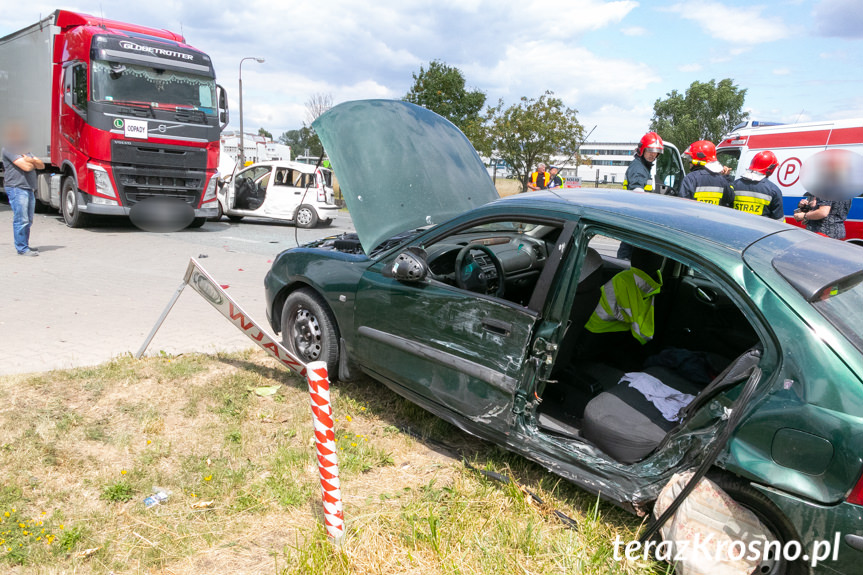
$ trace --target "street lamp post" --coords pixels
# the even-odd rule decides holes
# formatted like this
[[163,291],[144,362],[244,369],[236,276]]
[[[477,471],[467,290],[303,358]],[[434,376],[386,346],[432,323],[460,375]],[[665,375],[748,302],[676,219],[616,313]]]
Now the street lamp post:
[[245,164],[244,138],[243,117],[243,99],[242,76],[242,65],[245,60],[254,60],[260,63],[264,63],[266,59],[255,57],[245,57],[240,60],[239,69],[239,108],[240,128],[239,151],[239,155],[241,166]]

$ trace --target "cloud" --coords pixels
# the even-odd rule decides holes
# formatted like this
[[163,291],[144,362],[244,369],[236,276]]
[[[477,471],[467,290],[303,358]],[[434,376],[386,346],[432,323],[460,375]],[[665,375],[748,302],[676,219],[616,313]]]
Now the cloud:
[[684,19],[693,21],[715,39],[732,42],[740,48],[784,39],[791,35],[791,30],[776,16],[769,11],[765,17],[761,15],[767,8],[763,6],[737,7],[728,6],[718,2],[707,1],[699,3],[679,3],[661,10],[675,14]]
[[704,67],[700,64],[696,63],[687,64],[678,66],[677,70],[681,72],[688,73],[701,71]]
[[623,28],[619,31],[626,36],[635,37],[643,36],[647,34],[647,30],[645,28],[638,26],[633,26],[629,27]]
[[821,0],[813,9],[814,29],[819,36],[848,38],[863,38],[863,13],[859,0]]
[[772,71],[773,74],[777,76],[786,76],[791,74],[791,70],[787,68],[777,68]]

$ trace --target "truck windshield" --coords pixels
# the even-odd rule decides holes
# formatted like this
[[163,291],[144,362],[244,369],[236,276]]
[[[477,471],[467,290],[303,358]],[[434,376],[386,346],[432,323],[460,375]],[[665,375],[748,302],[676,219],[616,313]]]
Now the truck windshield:
[[215,79],[209,77],[172,70],[164,70],[130,64],[97,60],[93,62],[91,77],[92,99],[98,102],[137,102],[150,104],[155,106],[182,107],[191,107],[212,115],[216,113]]

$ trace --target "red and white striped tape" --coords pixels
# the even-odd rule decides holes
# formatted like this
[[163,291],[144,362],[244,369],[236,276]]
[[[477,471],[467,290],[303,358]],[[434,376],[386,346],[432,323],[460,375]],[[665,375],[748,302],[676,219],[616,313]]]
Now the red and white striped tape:
[[326,363],[319,361],[308,363],[306,374],[309,386],[310,398],[316,442],[317,458],[321,483],[325,524],[328,535],[338,545],[341,541],[345,532],[344,518],[340,487],[336,443],[334,433],[333,414],[330,401],[329,381]]

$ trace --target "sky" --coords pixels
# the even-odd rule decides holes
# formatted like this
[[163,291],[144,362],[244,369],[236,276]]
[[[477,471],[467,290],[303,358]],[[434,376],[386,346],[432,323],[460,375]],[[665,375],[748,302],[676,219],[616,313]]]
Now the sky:
[[[219,83],[228,89],[232,130],[238,127],[238,67],[241,57],[263,57],[265,62],[246,61],[243,65],[244,126],[248,132],[263,126],[275,135],[304,125],[306,101],[316,93],[331,94],[335,102],[369,98],[401,98],[408,91],[420,66],[436,59],[462,69],[469,87],[483,90],[492,104],[502,98],[507,105],[551,90],[577,113],[592,141],[637,141],[648,128],[655,101],[675,89],[682,93],[694,81],[729,78],[747,91],[745,105],[752,119],[786,122],[863,117],[863,3],[859,0],[773,0],[674,2],[575,0],[283,0],[279,1],[169,0],[126,2],[79,0],[62,8],[184,33],[188,43],[212,56]],[[0,0],[0,37],[35,22],[61,6],[37,0],[22,5],[12,0]]]

